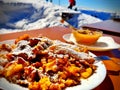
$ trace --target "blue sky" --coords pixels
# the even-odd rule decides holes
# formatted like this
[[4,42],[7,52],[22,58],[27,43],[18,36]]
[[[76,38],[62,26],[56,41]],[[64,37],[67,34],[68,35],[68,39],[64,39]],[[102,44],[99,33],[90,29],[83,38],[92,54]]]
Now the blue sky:
[[[99,10],[105,11],[116,12],[120,13],[120,0],[76,0],[76,6],[81,8],[85,8]],[[69,1],[68,3],[69,0],[53,0],[53,3],[63,6],[67,7],[69,5]]]

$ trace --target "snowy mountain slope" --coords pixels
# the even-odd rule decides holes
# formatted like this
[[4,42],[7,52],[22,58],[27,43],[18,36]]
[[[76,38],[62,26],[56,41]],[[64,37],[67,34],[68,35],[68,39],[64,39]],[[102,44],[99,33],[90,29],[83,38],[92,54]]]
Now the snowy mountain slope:
[[[20,31],[21,30],[28,30],[42,28],[56,26],[65,26],[60,22],[61,18],[61,12],[66,11],[71,12],[75,12],[75,11],[67,9],[67,8],[55,5],[49,2],[47,2],[44,0],[3,0],[2,3],[3,7],[7,7],[6,6],[9,8],[4,9],[0,7],[0,16],[3,17],[4,15],[4,22],[0,22],[0,24],[2,23],[0,31],[0,34],[4,33]],[[78,28],[82,27],[81,26],[81,25],[86,24],[93,23],[101,21],[101,20],[91,16],[84,14],[80,12],[80,13],[76,15],[68,21],[69,23]],[[0,21],[2,21],[1,19]],[[3,28],[2,26],[3,24]]]

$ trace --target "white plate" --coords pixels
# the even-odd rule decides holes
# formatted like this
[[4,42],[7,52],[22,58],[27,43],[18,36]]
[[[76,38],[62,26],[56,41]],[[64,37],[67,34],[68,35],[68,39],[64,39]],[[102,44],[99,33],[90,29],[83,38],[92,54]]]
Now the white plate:
[[[96,62],[95,65],[99,66],[98,67],[94,74],[87,79],[81,79],[81,84],[76,86],[66,88],[66,90],[90,90],[96,87],[102,83],[106,76],[106,70],[105,66],[102,61],[98,61],[100,62]],[[0,88],[3,88],[5,90],[29,90],[26,88],[24,88],[16,84],[9,83],[5,78],[0,78]],[[15,41],[13,40],[8,40],[6,41],[0,42],[0,44],[5,43],[11,44]],[[90,55],[94,57],[97,55],[92,54],[94,53],[89,52]]]
[[87,50],[96,51],[106,51],[114,49],[120,48],[120,44],[118,44],[114,41],[112,37],[107,36],[103,36],[99,38],[95,44],[91,45],[78,44],[75,39],[73,35],[74,34],[65,34],[64,36],[63,34],[63,39],[68,42],[73,42],[74,44],[83,45],[81,46],[85,46],[89,49]]

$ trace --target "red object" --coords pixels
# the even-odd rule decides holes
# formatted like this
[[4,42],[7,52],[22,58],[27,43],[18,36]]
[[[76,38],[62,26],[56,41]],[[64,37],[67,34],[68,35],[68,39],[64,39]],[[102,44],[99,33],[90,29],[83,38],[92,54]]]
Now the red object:
[[75,4],[75,0],[69,0],[70,3],[73,7]]

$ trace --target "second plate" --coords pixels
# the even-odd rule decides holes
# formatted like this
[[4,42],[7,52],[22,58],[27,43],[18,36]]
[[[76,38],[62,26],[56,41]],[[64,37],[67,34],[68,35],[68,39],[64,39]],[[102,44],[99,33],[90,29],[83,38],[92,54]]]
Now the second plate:
[[[120,45],[119,44],[115,42],[113,38],[108,36],[103,36],[99,38],[96,43],[91,45],[86,45],[78,43],[80,44],[78,45],[85,46],[88,48],[88,50],[95,51],[106,51],[114,49],[120,48]],[[73,35],[74,34],[69,34],[71,33],[63,35],[63,39],[68,42],[73,42],[74,44],[78,44],[75,39]]]

